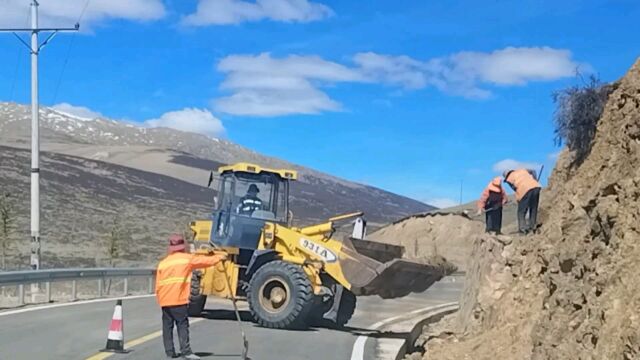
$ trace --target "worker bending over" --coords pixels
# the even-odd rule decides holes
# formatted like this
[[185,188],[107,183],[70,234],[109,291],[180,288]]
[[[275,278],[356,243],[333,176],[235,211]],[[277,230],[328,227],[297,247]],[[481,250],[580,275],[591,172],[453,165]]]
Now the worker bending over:
[[200,358],[193,353],[190,347],[189,338],[188,306],[190,293],[192,270],[210,267],[226,259],[227,255],[221,252],[215,255],[197,255],[187,253],[184,238],[179,235],[170,235],[168,254],[158,265],[156,275],[156,296],[158,303],[162,309],[163,339],[165,353],[168,358],[176,358],[180,356],[175,353],[173,339],[173,328],[176,324],[180,345],[181,356],[186,359],[196,360]]
[[484,210],[486,221],[486,232],[489,233],[493,232],[497,235],[501,233],[503,207],[508,201],[507,195],[502,185],[502,177],[495,177],[483,191],[480,198],[477,203],[478,210],[477,214],[480,215]]
[[508,170],[503,173],[504,181],[515,191],[518,204],[518,208],[517,212],[519,232],[525,234],[535,229],[537,225],[537,216],[541,186],[531,173],[525,169],[519,169],[515,170]]

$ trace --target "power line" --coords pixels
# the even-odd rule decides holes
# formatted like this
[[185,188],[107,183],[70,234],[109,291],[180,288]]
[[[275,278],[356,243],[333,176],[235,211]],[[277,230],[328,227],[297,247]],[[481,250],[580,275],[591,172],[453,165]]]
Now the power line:
[[[53,99],[51,105],[55,105],[64,74],[68,63],[73,46],[76,38],[77,32],[74,32],[72,35],[63,64],[62,68],[55,87]],[[91,0],[86,0],[85,4],[76,22],[76,23],[80,23],[88,7]]]
[[[14,73],[9,99],[11,101],[15,101],[14,97],[17,81],[17,77],[21,61],[21,51],[22,51],[19,47],[16,52],[16,57]],[[28,25],[30,21],[31,11],[28,11],[27,14],[25,23],[25,27],[28,26]]]

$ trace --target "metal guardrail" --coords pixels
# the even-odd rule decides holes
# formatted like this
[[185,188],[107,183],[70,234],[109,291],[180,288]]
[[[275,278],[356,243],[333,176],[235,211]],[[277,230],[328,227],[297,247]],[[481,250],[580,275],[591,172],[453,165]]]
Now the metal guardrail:
[[25,284],[62,281],[74,280],[107,278],[120,277],[151,277],[155,275],[155,269],[149,268],[82,268],[78,269],[59,269],[0,272],[0,286],[15,284]]
[[20,305],[25,305],[25,292],[24,285],[45,283],[45,302],[51,302],[51,283],[69,281],[72,283],[71,294],[71,301],[77,300],[77,281],[82,280],[98,280],[98,286],[97,297],[102,297],[104,290],[104,280],[114,278],[124,278],[123,290],[124,296],[129,293],[128,279],[132,277],[148,277],[148,292],[153,293],[153,281],[155,274],[155,269],[149,268],[78,268],[76,269],[58,269],[0,272],[0,287],[13,286],[18,285],[18,296]]

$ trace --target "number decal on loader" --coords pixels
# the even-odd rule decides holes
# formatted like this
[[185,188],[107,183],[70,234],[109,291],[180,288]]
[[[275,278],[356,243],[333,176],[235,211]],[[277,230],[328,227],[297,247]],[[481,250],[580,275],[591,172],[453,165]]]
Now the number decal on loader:
[[300,244],[304,249],[309,251],[318,256],[328,263],[334,263],[337,259],[336,255],[330,250],[305,238],[300,238]]

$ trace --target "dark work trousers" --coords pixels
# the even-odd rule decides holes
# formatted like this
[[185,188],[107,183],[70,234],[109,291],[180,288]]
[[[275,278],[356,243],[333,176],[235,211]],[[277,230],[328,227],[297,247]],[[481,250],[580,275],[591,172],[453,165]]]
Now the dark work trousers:
[[486,220],[486,232],[494,232],[500,235],[501,231],[502,219],[503,208],[501,207],[490,209],[485,212]]
[[502,218],[502,195],[496,192],[490,191],[489,196],[486,202],[485,206],[486,228],[486,232],[494,232],[499,233],[501,232]]
[[173,330],[174,324],[176,325],[180,346],[181,355],[187,355],[192,354],[189,341],[189,326],[187,304],[183,305],[163,307],[162,308],[163,340],[165,352],[167,356],[171,356],[175,354],[173,339]]
[[518,209],[517,211],[519,232],[525,232],[535,229],[537,225],[537,213],[538,209],[540,192],[541,188],[535,188],[528,191],[518,203]]

